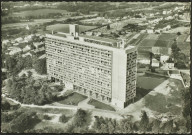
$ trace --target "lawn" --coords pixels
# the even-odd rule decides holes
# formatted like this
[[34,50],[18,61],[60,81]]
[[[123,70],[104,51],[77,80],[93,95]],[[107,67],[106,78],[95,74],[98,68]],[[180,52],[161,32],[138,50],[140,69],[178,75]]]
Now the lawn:
[[71,94],[65,98],[58,101],[58,103],[70,105],[78,105],[78,103],[86,99],[87,97],[78,93],[75,92]]
[[48,15],[50,13],[64,13],[68,12],[64,10],[52,9],[39,9],[37,10],[32,10],[17,12],[13,13],[13,15],[11,16],[17,17],[15,16],[20,17],[35,16],[44,15]]
[[177,38],[177,34],[173,33],[163,33],[159,36],[159,40],[168,41],[166,40],[171,41],[172,41]]
[[182,53],[183,53],[187,56],[190,56],[190,51],[191,47],[189,42],[178,42],[177,45],[180,49]]
[[183,34],[179,36],[178,37],[177,42],[185,42],[185,41],[189,35],[187,34]]
[[139,100],[149,93],[152,89],[145,89],[137,87],[136,89],[136,93],[135,102],[139,101]]
[[150,76],[145,75],[143,76],[138,76],[137,79],[137,83],[136,84],[138,88],[141,88],[149,90],[153,89],[159,85],[166,80],[165,78],[161,77],[155,77],[150,75]]
[[147,39],[157,40],[159,37],[159,35],[155,34],[148,34],[146,38]]
[[157,41],[155,38],[155,40],[153,39],[144,39],[140,44],[140,46],[145,47],[153,47]]
[[39,108],[35,107],[32,109],[29,107],[21,107],[20,106],[19,111],[24,111],[22,112],[29,111],[34,111],[35,109],[35,112],[40,113],[44,113],[42,114],[47,113],[60,114],[60,113],[65,114],[68,116],[73,116],[74,115],[76,111],[67,109],[63,109],[53,108]]
[[169,97],[164,95],[160,93],[155,94],[157,95],[147,95],[145,98],[145,106],[154,111],[156,111],[160,113],[165,113],[170,112],[175,115],[179,115],[181,112],[181,107],[176,106],[175,101],[175,100],[172,99],[177,99],[176,101],[181,101],[181,99],[177,97]]
[[[141,41],[142,43],[143,39],[148,35],[144,34],[140,34],[134,42],[134,39],[131,40],[132,43],[130,44],[133,44],[138,43],[135,45],[138,45]],[[132,42],[132,40],[133,40],[133,41]]]
[[93,99],[92,99],[87,103],[94,106],[96,107],[94,108],[106,110],[115,111],[115,109],[109,105],[103,103]]
[[177,70],[170,70],[169,73],[172,74],[179,74],[181,73]]
[[[151,110],[156,111],[162,113],[170,112],[175,115],[179,115],[181,113],[182,109],[181,110],[182,105],[181,101],[182,103],[181,93],[180,91],[184,90],[184,88],[182,82],[179,80],[173,79],[169,79],[169,84],[167,85],[171,88],[170,89],[168,93],[169,94],[158,93],[154,94],[156,95],[150,94],[145,97],[145,103],[146,107],[150,108]],[[166,89],[168,89],[167,87]]]
[[138,53],[145,53],[150,54],[148,53],[152,51],[152,47],[146,47],[148,46],[142,47],[140,46],[138,49]]
[[157,40],[154,46],[161,47],[171,47],[171,45],[172,45],[174,41],[172,40],[173,41],[169,40],[164,40],[161,39]]
[[[46,30],[51,30],[67,33],[69,33],[69,24],[55,24],[53,25],[47,26]],[[96,26],[91,26],[79,25],[79,31],[80,33],[85,31],[98,27]]]

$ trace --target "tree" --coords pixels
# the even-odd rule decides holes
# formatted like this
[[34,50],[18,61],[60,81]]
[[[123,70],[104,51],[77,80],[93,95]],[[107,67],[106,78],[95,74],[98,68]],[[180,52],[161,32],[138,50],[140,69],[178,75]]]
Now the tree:
[[11,106],[9,102],[7,101],[2,101],[2,102],[1,106],[2,104],[1,108],[4,112],[4,110],[9,110]]
[[60,122],[66,123],[68,120],[68,118],[64,115],[66,114],[62,114],[59,119]]
[[84,126],[83,125],[86,121],[85,116],[86,118],[87,112],[85,110],[79,109],[78,109],[74,117],[74,125],[78,127]]
[[34,67],[37,72],[41,74],[46,74],[46,69],[47,71],[46,66],[46,58],[42,58],[44,59],[37,59],[34,64]]
[[108,124],[109,133],[111,134],[114,133],[115,129],[115,127],[111,121],[109,121]]
[[5,60],[6,62],[5,66],[7,67],[5,68],[12,72],[14,69],[16,65],[16,61],[13,57],[7,56]]
[[100,126],[101,124],[99,120],[99,117],[97,116],[93,116],[95,117],[95,121],[93,127],[98,130],[102,127]]
[[108,133],[108,126],[106,124],[102,123],[101,125],[101,129],[100,132],[103,133]]
[[181,32],[177,32],[178,37],[180,34],[181,36]]
[[173,133],[174,130],[173,125],[173,120],[170,120],[165,123],[164,124],[162,127],[163,132],[166,133]]
[[25,60],[24,67],[27,68],[32,68],[32,60],[31,56],[27,55],[29,56],[26,56],[24,60]]
[[144,132],[146,132],[148,127],[149,121],[149,119],[146,112],[144,111],[142,111],[140,125],[140,130]]
[[159,126],[160,128],[161,121],[157,119],[155,119],[152,123],[152,132],[155,133],[159,133],[160,131]]
[[153,53],[151,52],[149,52],[150,58],[150,68],[152,72],[152,65]]
[[[10,124],[11,126],[11,130],[12,128],[13,132],[23,132],[28,129],[33,128],[33,126],[37,124],[39,121],[40,123],[40,121],[37,116],[36,113],[37,112],[25,112],[23,113],[13,120],[12,120]],[[23,126],[24,125],[26,126]]]
[[110,29],[110,25],[108,23],[107,27],[108,31]]

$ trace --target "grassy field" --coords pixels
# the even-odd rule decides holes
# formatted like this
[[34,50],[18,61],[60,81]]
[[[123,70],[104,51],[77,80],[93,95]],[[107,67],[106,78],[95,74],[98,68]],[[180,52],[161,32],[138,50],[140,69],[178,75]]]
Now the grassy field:
[[[54,24],[56,25],[51,25],[46,28],[46,30],[51,30],[67,33],[69,33],[69,24]],[[96,26],[89,26],[79,25],[79,31],[80,33],[85,31],[98,27]]]
[[67,11],[66,10],[52,9],[39,9],[37,10],[31,10],[18,12],[14,13],[11,15],[9,16],[18,17],[23,17],[32,16],[47,15],[50,13],[66,13]]
[[16,28],[25,28],[28,24],[30,28],[30,25],[39,25],[44,23],[53,21],[55,19],[35,19],[34,21],[28,22],[15,23],[5,24],[2,25],[2,29],[7,30],[5,29]]
[[172,42],[175,38],[176,40],[177,34],[173,33],[163,33],[159,36],[159,40],[168,41],[166,40],[170,41],[171,40]]
[[145,89],[137,87],[136,89],[136,93],[135,102],[139,101],[141,99],[151,91],[151,89]]
[[149,90],[153,89],[159,85],[164,81],[167,79],[160,77],[150,77],[146,75],[143,76],[138,76],[137,79],[137,83],[136,83],[138,88],[142,88],[148,90]]
[[65,99],[58,101],[58,102],[62,104],[73,105],[78,105],[78,103],[86,99],[87,97],[78,93],[72,93],[72,94],[65,98]]
[[103,103],[93,99],[87,103],[96,107],[95,108],[106,110],[115,111],[115,109],[109,105]]
[[189,35],[187,34],[183,34],[179,36],[178,37],[177,42],[185,42],[185,41]]
[[155,34],[148,34],[146,38],[147,39],[157,40],[159,37],[159,35]]
[[174,41],[161,40],[157,40],[154,46],[161,47],[171,47],[171,45],[172,45]]
[[178,43],[177,44],[177,45],[180,49],[182,53],[183,53],[187,56],[190,56],[190,52],[191,46],[189,42],[180,42]]
[[141,47],[153,47],[157,41],[158,40],[150,39],[144,39],[140,44]]
[[51,108],[35,108],[35,106],[32,110],[30,107],[22,107],[18,109],[21,111],[34,111],[35,109],[35,112],[40,113],[47,113],[60,114],[60,113],[65,114],[68,116],[70,116],[75,115],[73,114],[77,111],[67,109],[63,109]]
[[146,47],[148,46],[142,47],[140,46],[138,49],[139,54],[142,53],[143,54],[147,54],[148,56],[149,52],[151,52],[152,48],[153,47]]
[[[165,113],[170,112],[175,115],[179,115],[181,112],[181,108],[175,105],[175,102],[170,101],[172,100],[171,98],[169,99],[168,97],[163,95],[164,94],[158,93],[155,95],[147,95],[145,98],[145,103],[146,107],[147,107],[152,110],[155,111],[159,112],[160,113]],[[176,100],[179,101],[179,100],[180,99]],[[177,98],[179,97],[174,97]],[[174,98],[173,96],[172,98]]]

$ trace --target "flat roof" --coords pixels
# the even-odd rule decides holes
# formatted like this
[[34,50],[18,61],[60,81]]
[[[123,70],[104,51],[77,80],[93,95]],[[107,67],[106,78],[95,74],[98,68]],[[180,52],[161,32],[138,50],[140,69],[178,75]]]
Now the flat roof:
[[97,40],[102,41],[115,43],[119,40],[117,40],[109,38],[105,38],[96,36],[92,36],[84,35],[80,35],[80,37],[83,37]]

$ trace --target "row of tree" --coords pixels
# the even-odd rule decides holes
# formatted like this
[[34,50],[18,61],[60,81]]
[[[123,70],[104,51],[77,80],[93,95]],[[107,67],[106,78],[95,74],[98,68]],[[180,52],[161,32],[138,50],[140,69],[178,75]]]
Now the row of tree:
[[[145,111],[142,111],[141,116],[141,120],[139,121],[133,122],[131,117],[129,118],[127,118],[117,122],[118,121],[106,118],[95,116],[95,121],[93,127],[93,128],[96,133],[185,133],[190,131],[190,117],[187,122],[182,118],[169,119],[168,121],[164,122],[159,119],[150,119]],[[187,115],[189,118],[189,114]]]
[[176,67],[180,69],[186,68],[185,61],[186,63],[186,58],[185,54],[180,52],[180,48],[177,46],[177,42],[176,41],[172,44],[171,49],[172,49],[172,53],[171,57],[174,58],[175,67]]

